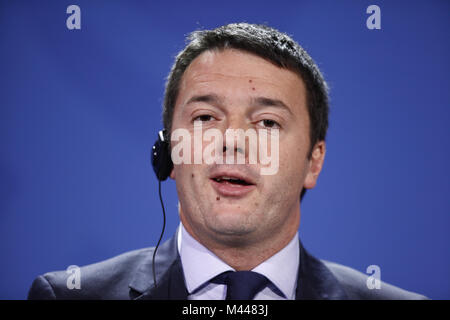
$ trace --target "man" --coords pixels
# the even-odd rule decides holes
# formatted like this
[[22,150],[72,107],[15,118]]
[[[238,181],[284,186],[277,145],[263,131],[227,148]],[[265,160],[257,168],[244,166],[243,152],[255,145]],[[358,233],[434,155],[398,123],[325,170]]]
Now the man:
[[[80,269],[81,289],[67,289],[67,272],[53,272],[37,277],[28,293],[30,299],[306,299],[421,299],[425,297],[382,283],[374,289],[367,285],[367,276],[350,268],[314,258],[303,247],[298,238],[298,229],[300,221],[300,202],[306,190],[315,186],[324,162],[326,133],[328,126],[328,107],[327,86],[319,70],[307,53],[287,35],[265,26],[242,23],[223,26],[214,30],[197,31],[191,34],[189,44],[177,57],[167,81],[164,104],[163,120],[167,136],[172,138],[172,151],[176,148],[174,132],[182,132],[194,135],[199,126],[204,130],[213,129],[224,135],[223,140],[212,147],[214,157],[238,153],[246,159],[245,163],[174,161],[178,153],[172,152],[173,167],[169,176],[175,180],[179,199],[179,212],[181,223],[175,236],[160,247],[153,262],[153,248],[134,251]],[[237,136],[227,139],[226,131],[238,129],[249,130],[276,138],[269,148],[272,153],[278,150],[276,173],[263,175],[262,170],[268,163],[249,163],[254,150],[245,147],[250,135],[244,141]],[[183,150],[183,157],[196,149]],[[200,140],[200,146],[205,146],[206,140]]]

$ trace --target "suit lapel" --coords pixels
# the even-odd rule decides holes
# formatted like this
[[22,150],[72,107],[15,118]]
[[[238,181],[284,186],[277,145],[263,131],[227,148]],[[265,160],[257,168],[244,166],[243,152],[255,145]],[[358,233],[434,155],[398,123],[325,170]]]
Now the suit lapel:
[[185,285],[185,281],[180,258],[177,247],[177,237],[178,231],[173,237],[161,245],[157,252],[155,260],[156,282],[156,287],[154,286],[152,266],[153,249],[148,255],[144,263],[139,267],[138,271],[130,284],[130,298],[137,300],[144,300],[148,299],[161,300],[187,300],[188,292]]
[[[186,300],[188,296],[180,257],[178,253],[177,244],[177,231],[173,237],[167,241],[159,248],[156,256],[155,263],[157,286],[154,286],[152,267],[152,259],[153,251],[149,252],[145,260],[141,265],[129,286],[130,288],[130,298],[138,300],[153,299],[167,300],[171,299],[180,300]],[[296,300],[337,299],[347,299],[347,295],[340,285],[338,281],[327,267],[318,259],[309,254],[304,248],[300,240],[300,263],[298,273],[296,296]]]
[[309,254],[304,248],[300,241],[300,261],[296,293],[296,300],[314,300],[321,299],[343,300],[348,298],[338,281],[328,268],[318,259]]
[[187,300],[188,294],[187,290],[185,286],[183,272],[180,259],[176,259],[163,276],[159,280],[156,287],[152,285],[150,288],[141,295],[136,298],[136,300]]

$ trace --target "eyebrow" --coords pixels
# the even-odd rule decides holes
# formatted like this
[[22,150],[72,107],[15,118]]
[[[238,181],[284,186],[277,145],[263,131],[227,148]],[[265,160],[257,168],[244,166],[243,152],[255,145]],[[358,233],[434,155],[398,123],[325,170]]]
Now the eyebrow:
[[265,97],[256,97],[251,99],[252,103],[251,102],[252,106],[261,107],[263,106],[276,107],[283,109],[292,115],[294,115],[293,114],[290,108],[282,101],[278,99],[274,99]]
[[[265,97],[251,97],[251,105],[254,107],[277,107],[283,109],[289,113],[289,114],[293,115],[291,110],[282,100]],[[195,95],[189,99],[186,103],[186,105],[193,103],[201,102],[213,105],[219,106],[224,104],[224,98],[223,98],[216,94],[210,93],[212,94],[199,95]]]
[[208,94],[204,95],[195,95],[189,99],[186,103],[186,105],[193,103],[202,102],[207,103],[213,105],[221,105],[223,102],[223,98],[222,98],[215,94]]

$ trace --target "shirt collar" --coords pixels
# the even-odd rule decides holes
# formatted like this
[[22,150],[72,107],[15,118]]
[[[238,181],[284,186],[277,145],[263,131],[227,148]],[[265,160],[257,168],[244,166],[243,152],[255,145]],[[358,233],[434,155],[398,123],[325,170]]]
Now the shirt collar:
[[284,248],[268,259],[259,265],[255,267],[252,271],[262,274],[268,278],[284,295],[288,299],[295,299],[295,295],[297,284],[299,261],[300,258],[299,253],[300,247],[299,249],[298,231],[288,244]]
[[[187,289],[190,294],[206,282],[221,273],[227,271],[235,271],[208,249],[196,240],[185,230],[184,226],[180,222],[180,229],[178,236],[177,243],[186,282]],[[266,276],[284,295],[288,299],[294,299],[297,285],[297,275],[299,263],[299,247],[298,232],[284,248],[252,270]]]

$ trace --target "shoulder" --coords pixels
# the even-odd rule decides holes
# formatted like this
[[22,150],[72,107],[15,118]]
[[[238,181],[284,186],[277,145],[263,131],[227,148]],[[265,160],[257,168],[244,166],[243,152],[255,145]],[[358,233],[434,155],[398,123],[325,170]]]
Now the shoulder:
[[369,289],[367,283],[369,275],[363,273],[349,267],[329,261],[321,260],[329,270],[330,270],[346,293],[349,299],[364,299],[371,300],[375,299],[388,300],[412,300],[429,299],[422,295],[402,289],[381,281],[379,288]]
[[[51,272],[38,276],[33,282],[28,294],[28,299],[130,299],[130,292],[129,285],[140,266],[151,258],[153,253],[153,248],[146,248],[127,252],[109,259],[93,264],[83,266],[77,269],[76,273],[72,273],[65,270]],[[77,286],[70,285],[72,281],[78,281]]]

